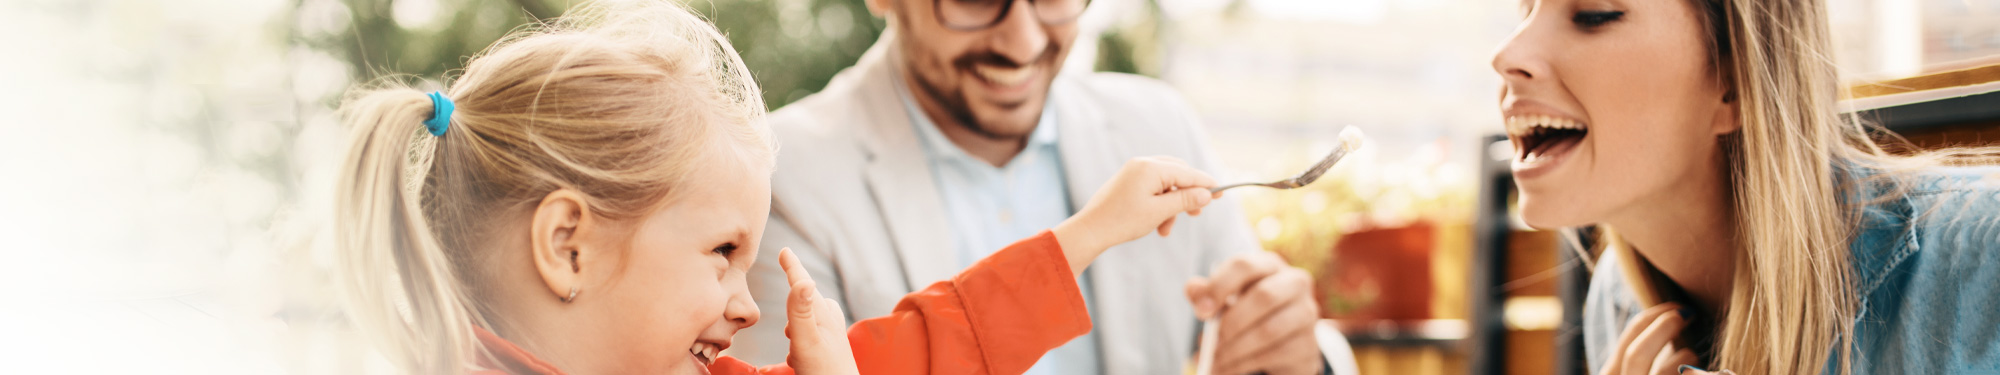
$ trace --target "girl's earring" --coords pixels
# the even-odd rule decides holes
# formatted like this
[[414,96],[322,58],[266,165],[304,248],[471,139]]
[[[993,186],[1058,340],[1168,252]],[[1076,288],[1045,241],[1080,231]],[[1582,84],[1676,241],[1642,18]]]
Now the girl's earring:
[[569,303],[574,301],[577,296],[579,290],[577,286],[572,286],[567,296],[561,299],[561,302],[565,303]]

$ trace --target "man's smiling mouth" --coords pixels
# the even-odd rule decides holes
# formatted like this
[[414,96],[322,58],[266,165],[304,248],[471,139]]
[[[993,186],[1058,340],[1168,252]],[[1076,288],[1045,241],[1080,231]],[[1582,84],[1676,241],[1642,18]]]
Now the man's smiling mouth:
[[1004,67],[988,64],[977,64],[971,69],[975,76],[989,84],[1002,87],[1016,87],[1026,83],[1036,74],[1040,67],[1033,65],[1010,67]]

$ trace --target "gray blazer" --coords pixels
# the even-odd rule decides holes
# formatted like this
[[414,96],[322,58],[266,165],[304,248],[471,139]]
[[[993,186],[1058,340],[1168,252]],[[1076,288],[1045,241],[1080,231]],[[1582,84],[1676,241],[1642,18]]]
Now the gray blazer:
[[[817,281],[822,294],[840,301],[852,321],[887,315],[904,295],[951,277],[961,270],[942,202],[915,131],[894,88],[893,35],[885,35],[855,65],[836,75],[825,89],[771,114],[768,119],[781,145],[772,184],[772,213],[748,285],[765,317],[757,325],[738,334],[728,354],[759,364],[782,362],[789,348],[783,334],[787,282],[776,259],[780,248],[791,247]],[[1236,202],[1224,198],[1207,207],[1199,218],[1181,218],[1171,237],[1150,236],[1110,249],[1091,266],[1093,321],[1106,374],[1178,374],[1194,347],[1196,320],[1184,294],[1184,284],[1232,255],[1259,249]],[[1215,174],[1218,170],[1196,117],[1175,90],[1156,80],[1125,74],[1074,72],[1059,75],[1050,89],[1059,128],[1059,148],[1071,202],[1079,209],[1129,158],[1168,154]]]

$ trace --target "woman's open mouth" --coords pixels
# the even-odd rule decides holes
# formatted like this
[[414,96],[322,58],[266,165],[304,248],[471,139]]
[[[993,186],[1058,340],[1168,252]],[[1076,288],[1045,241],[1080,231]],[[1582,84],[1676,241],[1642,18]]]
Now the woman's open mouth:
[[1588,135],[1588,126],[1581,121],[1560,117],[1541,115],[1519,115],[1505,118],[1507,132],[1514,145],[1516,154],[1515,162],[1517,170],[1527,169],[1556,161],[1576,148]]

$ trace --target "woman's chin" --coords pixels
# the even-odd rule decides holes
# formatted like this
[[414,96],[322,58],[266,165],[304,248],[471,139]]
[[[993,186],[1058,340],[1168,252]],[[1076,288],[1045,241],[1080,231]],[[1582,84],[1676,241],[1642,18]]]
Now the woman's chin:
[[1595,221],[1580,214],[1578,209],[1562,202],[1548,202],[1538,198],[1533,194],[1523,192],[1520,197],[1521,220],[1530,227],[1540,229],[1554,229],[1592,225]]

